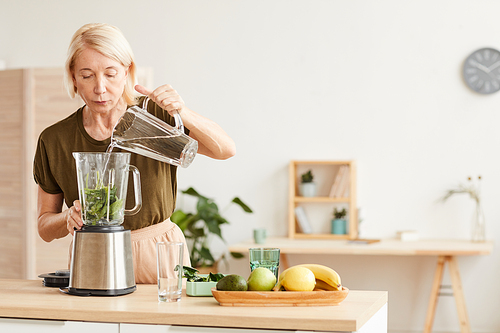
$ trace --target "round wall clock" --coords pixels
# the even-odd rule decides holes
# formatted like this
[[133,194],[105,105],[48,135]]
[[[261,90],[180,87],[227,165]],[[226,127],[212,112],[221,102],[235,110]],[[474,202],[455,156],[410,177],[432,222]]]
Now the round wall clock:
[[483,48],[472,52],[464,62],[463,73],[465,81],[469,87],[476,92],[483,94],[489,94],[494,93],[500,90],[500,51],[492,48]]

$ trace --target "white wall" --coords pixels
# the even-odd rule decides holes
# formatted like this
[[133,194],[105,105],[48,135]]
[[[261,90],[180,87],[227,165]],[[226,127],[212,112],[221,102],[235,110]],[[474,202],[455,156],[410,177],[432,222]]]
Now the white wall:
[[[435,203],[445,191],[471,175],[483,176],[483,200],[487,223],[487,237],[498,242],[500,236],[498,203],[500,178],[498,148],[500,144],[500,93],[489,96],[476,95],[466,87],[461,76],[461,64],[471,52],[486,45],[500,49],[499,1],[440,1],[355,0],[349,1],[288,0],[142,1],[19,1],[1,1],[0,56],[8,68],[63,65],[67,46],[74,31],[87,22],[107,22],[119,27],[134,47],[138,65],[154,67],[156,84],[170,83],[180,92],[189,107],[218,122],[237,142],[238,155],[227,161],[213,161],[199,155],[193,165],[179,173],[179,188],[193,186],[202,193],[215,198],[222,207],[234,196],[239,196],[255,210],[254,215],[245,215],[235,206],[225,212],[232,223],[223,231],[230,244],[248,239],[254,227],[267,227],[272,235],[284,236],[287,231],[287,165],[291,159],[356,159],[358,164],[358,201],[365,213],[362,237],[392,237],[398,229],[417,229],[424,238],[468,238],[473,205],[469,198],[457,196],[445,204]],[[391,331],[422,330],[436,258],[340,257],[315,259],[337,269],[350,289],[389,290],[389,327]],[[495,252],[487,257],[461,257],[459,262],[473,332],[500,332],[500,318],[497,314],[500,296],[500,255]],[[440,297],[434,327],[436,331],[459,331],[454,300]],[[246,275],[248,268],[241,262],[231,262],[231,271]],[[298,256],[291,258],[291,263],[313,259]]]

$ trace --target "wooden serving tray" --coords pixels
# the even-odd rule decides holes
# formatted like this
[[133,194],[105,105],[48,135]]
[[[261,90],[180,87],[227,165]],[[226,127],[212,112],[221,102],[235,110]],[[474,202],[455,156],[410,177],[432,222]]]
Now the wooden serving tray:
[[306,292],[288,291],[220,291],[215,288],[211,289],[213,295],[220,305],[225,306],[246,306],[251,307],[264,306],[268,307],[289,306],[330,306],[339,305],[348,295],[349,289],[343,286],[341,291],[310,291]]

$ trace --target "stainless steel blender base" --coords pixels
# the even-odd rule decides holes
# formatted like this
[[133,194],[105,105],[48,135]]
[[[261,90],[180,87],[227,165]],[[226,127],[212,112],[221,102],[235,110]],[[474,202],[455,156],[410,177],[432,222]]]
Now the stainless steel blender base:
[[81,230],[75,231],[74,235],[72,253],[69,284],[67,294],[86,296],[115,296],[127,294],[136,290],[133,266],[131,243],[131,234],[129,230],[125,230],[122,226],[84,226]]

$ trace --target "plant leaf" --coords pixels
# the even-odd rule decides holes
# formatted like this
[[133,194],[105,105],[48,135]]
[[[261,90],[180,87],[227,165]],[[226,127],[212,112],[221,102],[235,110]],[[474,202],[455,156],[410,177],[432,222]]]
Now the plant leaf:
[[183,266],[183,269],[185,273],[191,274],[193,275],[198,273],[199,272],[198,269],[188,266]]
[[214,265],[212,264],[216,261],[215,260],[212,255],[210,250],[206,247],[202,246],[202,247],[199,252],[200,255],[204,260],[203,264],[209,266]]
[[209,200],[208,198],[198,193],[194,188],[191,187],[184,191],[182,191],[182,193],[204,199]]
[[217,214],[219,213],[218,207],[214,202],[204,197],[200,198],[197,204],[197,209],[200,214],[204,213],[205,217],[207,214],[212,214],[210,215]]
[[230,252],[231,256],[236,259],[240,259],[244,257],[245,256],[241,253],[237,252]]
[[183,277],[188,279],[186,280],[192,282],[196,280],[197,276],[198,270],[192,267],[187,266],[183,266]]
[[191,234],[190,236],[193,238],[197,238],[206,236],[204,228],[196,228],[194,224],[190,224],[187,228],[187,229]]
[[235,197],[232,201],[234,203],[240,206],[245,212],[249,213],[253,213],[253,212],[250,207],[245,204],[239,197]]
[[182,193],[193,196],[200,197],[200,194],[193,188],[191,187],[186,190],[182,191]]
[[208,281],[218,282],[220,280],[224,277],[224,274],[220,273],[213,274],[215,273],[210,272],[208,277]]
[[200,219],[198,215],[199,214],[194,215],[190,213],[188,213],[184,219],[180,221],[173,220],[173,222],[177,224],[181,230],[182,231],[185,233],[189,228],[192,225]]
[[171,215],[170,220],[175,223],[178,224],[187,218],[188,215],[184,212],[181,210],[177,210]]
[[219,218],[215,217],[210,219],[205,220],[206,223],[209,231],[212,233],[216,234],[218,236],[222,239],[221,230],[219,226],[221,223],[220,221],[221,219],[227,223],[228,222],[219,216]]

